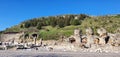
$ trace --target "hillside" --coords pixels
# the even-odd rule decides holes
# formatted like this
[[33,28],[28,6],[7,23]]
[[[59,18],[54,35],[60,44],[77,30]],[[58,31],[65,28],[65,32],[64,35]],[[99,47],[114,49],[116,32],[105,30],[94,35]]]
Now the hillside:
[[14,26],[10,28],[8,28],[4,31],[0,32],[1,35],[1,33],[10,32],[18,32],[23,31],[27,34],[33,33],[34,32],[38,32],[39,34],[39,38],[43,38],[43,40],[48,40],[53,39],[58,40],[61,36],[65,36],[68,37],[73,34],[73,30],[77,28],[81,30],[82,30],[83,34],[85,34],[85,29],[88,27],[90,27],[95,30],[94,31],[95,33],[93,34],[98,34],[96,33],[96,29],[97,29],[101,27],[105,28],[109,33],[114,33],[118,31],[116,30],[120,28],[120,16],[119,14],[115,15],[98,16],[89,16],[84,14],[74,15],[70,14],[72,15],[66,15],[52,16],[46,17],[34,18],[23,22],[18,25]]

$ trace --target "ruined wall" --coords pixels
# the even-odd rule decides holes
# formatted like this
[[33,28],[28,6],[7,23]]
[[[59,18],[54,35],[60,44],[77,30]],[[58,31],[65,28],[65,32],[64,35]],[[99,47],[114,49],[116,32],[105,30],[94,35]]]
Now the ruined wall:
[[12,41],[13,40],[18,41],[21,35],[23,35],[23,33],[8,33],[4,34],[1,34],[0,37],[0,41],[4,42],[8,41]]
[[81,43],[80,32],[80,30],[79,29],[75,29],[74,32],[74,36],[76,44],[77,43]]

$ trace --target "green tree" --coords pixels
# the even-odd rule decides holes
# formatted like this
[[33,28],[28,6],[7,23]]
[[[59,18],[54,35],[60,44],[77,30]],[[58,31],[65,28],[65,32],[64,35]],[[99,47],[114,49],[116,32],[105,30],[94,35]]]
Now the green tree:
[[28,28],[32,25],[28,22],[25,22],[25,26],[24,24],[25,28]]
[[76,19],[74,19],[70,21],[70,24],[73,25],[80,25],[80,20]]
[[56,25],[56,20],[54,19],[50,19],[50,25],[53,27],[57,26]]
[[40,30],[42,27],[41,23],[38,23],[37,28],[38,29]]

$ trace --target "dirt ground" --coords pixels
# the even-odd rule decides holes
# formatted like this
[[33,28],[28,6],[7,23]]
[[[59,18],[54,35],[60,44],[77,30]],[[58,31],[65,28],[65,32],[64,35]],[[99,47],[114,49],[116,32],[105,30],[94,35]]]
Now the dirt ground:
[[35,51],[30,51],[26,50],[28,51],[24,50],[16,51],[9,50],[3,51],[1,49],[0,53],[0,57],[120,57],[120,53],[97,53],[83,52],[55,52],[51,51],[51,52],[42,51],[38,51],[34,50]]

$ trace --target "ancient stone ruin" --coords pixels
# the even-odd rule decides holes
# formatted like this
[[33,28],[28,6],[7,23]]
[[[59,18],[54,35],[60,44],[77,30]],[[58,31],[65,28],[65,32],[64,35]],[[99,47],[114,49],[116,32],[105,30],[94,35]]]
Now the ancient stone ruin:
[[74,36],[73,34],[70,38],[69,36],[70,41],[75,41],[76,43],[74,44],[79,44],[82,46],[79,46],[79,49],[87,48],[85,50],[93,51],[96,52],[94,51],[104,52],[108,52],[109,50],[109,53],[111,49],[114,50],[120,51],[120,33],[113,34],[109,33],[103,28],[101,28],[97,29],[97,31],[98,35],[94,35],[94,30],[93,32],[92,27],[91,29],[90,27],[86,29],[86,35],[82,35],[80,32],[80,30],[76,30],[75,28],[74,32]]
[[74,32],[74,36],[73,34],[70,38],[69,36],[69,41],[70,43],[81,44],[81,31],[79,29],[75,29]]
[[95,35],[93,29],[90,27],[86,29],[86,34],[84,34],[86,35],[82,34],[82,31],[78,29],[75,29],[73,33],[74,33],[74,34],[67,38],[68,37],[62,36],[61,37],[59,42],[59,40],[55,41],[57,40],[49,40],[45,41],[41,39],[43,38],[41,38],[38,40],[37,41],[38,37],[38,33],[24,34],[26,33],[18,32],[11,32],[2,34],[0,38],[2,44],[1,44],[0,48],[1,48],[3,43],[5,43],[4,47],[10,46],[14,47],[18,46],[18,48],[23,49],[23,48],[26,49],[44,50],[53,51],[74,51],[89,52],[120,52],[120,33],[118,32],[114,34],[110,33],[109,33],[103,28],[101,28],[97,29],[97,34],[99,35]]
[[18,44],[19,38],[25,33],[21,32],[7,32],[5,33],[0,36],[0,41],[3,42],[10,42]]

